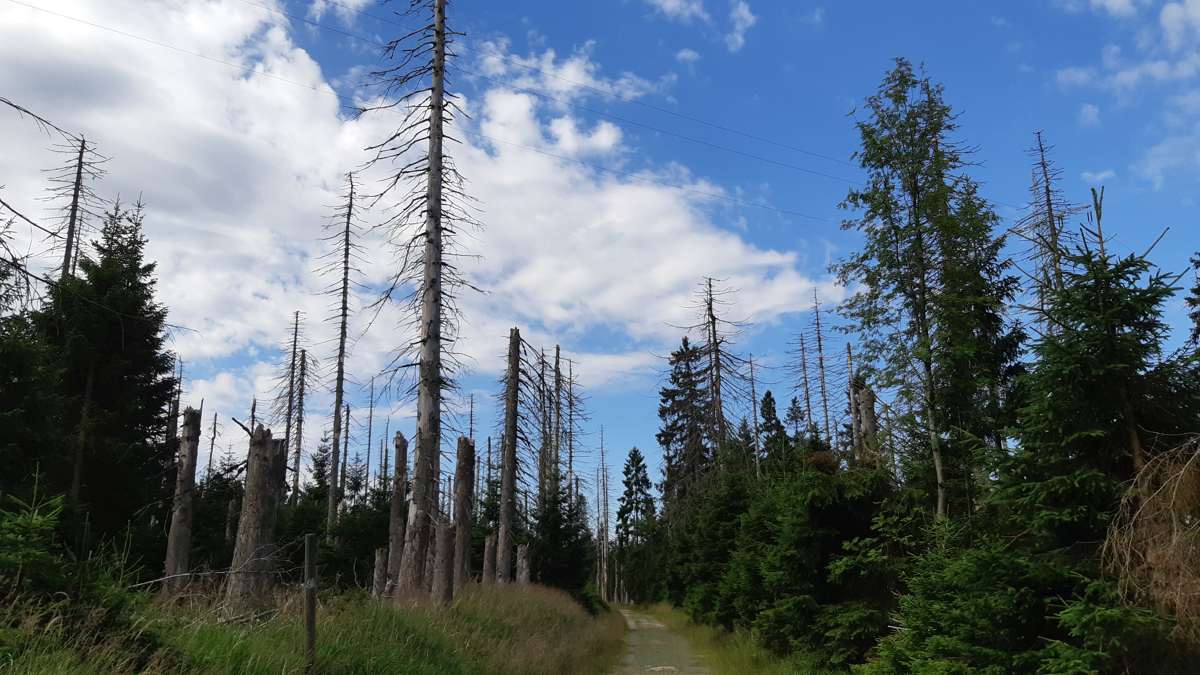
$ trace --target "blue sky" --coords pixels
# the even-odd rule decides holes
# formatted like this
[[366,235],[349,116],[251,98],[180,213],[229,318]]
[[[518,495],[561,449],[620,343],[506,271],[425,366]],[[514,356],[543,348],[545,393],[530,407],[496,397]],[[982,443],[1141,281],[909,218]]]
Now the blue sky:
[[[862,175],[849,158],[856,146],[854,115],[898,55],[923,65],[960,116],[959,140],[978,148],[971,171],[1009,225],[1027,200],[1033,131],[1043,130],[1052,144],[1068,196],[1082,204],[1092,183],[1106,185],[1105,226],[1121,251],[1142,251],[1168,226],[1171,230],[1152,256],[1164,268],[1181,271],[1200,240],[1195,218],[1200,152],[1200,1],[1058,0],[1004,3],[773,2],[766,0],[624,0],[566,3],[458,0],[449,8],[453,25],[467,33],[460,62],[456,83],[472,114],[461,151],[488,230],[473,242],[485,258],[472,271],[490,294],[468,300],[465,344],[476,370],[462,381],[488,424],[505,329],[515,323],[547,348],[558,342],[579,360],[590,398],[592,448],[603,423],[611,456],[638,444],[656,465],[657,389],[663,356],[677,341],[691,286],[706,274],[729,278],[738,291],[731,316],[753,320],[738,346],[763,363],[764,387],[789,395],[794,384],[784,370],[790,337],[809,327],[812,289],[829,304],[840,296],[827,277],[827,264],[855,247],[855,235],[840,230],[837,203]],[[372,47],[336,31],[386,38],[399,29],[351,8],[390,18],[390,10],[362,0],[178,0],[148,9],[131,0],[28,0],[27,4],[177,47],[174,51],[14,3],[0,5],[0,55],[15,66],[0,75],[0,92],[70,127],[85,129],[115,156],[105,186],[110,193],[144,191],[152,211],[147,228],[173,319],[195,329],[177,338],[193,378],[188,394],[239,418],[250,395],[264,394],[290,309],[302,306],[316,322],[325,307],[312,293],[323,284],[308,278],[320,225],[341,173],[362,161],[362,147],[387,127],[387,120],[350,120],[327,88],[362,97],[354,85],[377,60]],[[6,195],[37,190],[38,167],[54,164],[26,123],[0,117],[0,141],[23,150],[0,160]],[[362,384],[403,332],[390,316],[357,345],[352,370]],[[363,280],[376,284],[388,267],[383,245],[376,241]],[[409,405],[393,401],[393,427],[411,428]],[[555,102],[505,88],[512,83],[557,97]],[[322,425],[323,394],[317,397],[311,438]],[[78,55],[55,53],[68,39],[82,45]],[[582,81],[623,95],[603,96],[575,85]],[[197,53],[252,70],[250,74],[196,57]],[[280,11],[310,18],[328,29],[288,19]],[[314,349],[322,349],[323,328],[312,326]],[[558,78],[511,66],[529,62]],[[106,95],[79,96],[82,81]],[[365,443],[365,431],[355,427],[354,445]],[[366,399],[355,390],[356,419]],[[841,364],[842,337],[831,344]]]

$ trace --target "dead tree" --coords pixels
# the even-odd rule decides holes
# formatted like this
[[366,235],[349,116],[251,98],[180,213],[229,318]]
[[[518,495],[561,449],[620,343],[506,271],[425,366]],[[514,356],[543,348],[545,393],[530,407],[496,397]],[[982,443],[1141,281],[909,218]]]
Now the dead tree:
[[97,153],[94,147],[82,136],[69,138],[65,144],[53,146],[52,151],[70,158],[62,165],[47,172],[50,187],[44,200],[60,205],[62,222],[58,236],[63,242],[63,259],[59,278],[60,282],[73,273],[78,264],[79,253],[88,217],[98,218],[104,201],[94,191],[90,184],[106,175],[102,165],[110,159]]
[[744,322],[728,320],[724,315],[724,310],[730,303],[728,297],[733,291],[718,286],[716,278],[704,277],[691,308],[698,316],[697,323],[681,327],[697,338],[696,347],[706,356],[706,363],[698,375],[707,385],[708,418],[707,423],[710,449],[714,456],[729,437],[729,424],[727,414],[731,404],[744,402],[750,395],[745,369],[748,363],[730,349],[732,341],[744,326]]
[[371,595],[375,598],[380,598],[384,596],[386,592],[387,582],[387,564],[388,550],[384,547],[380,547],[375,550],[373,571],[372,578]]
[[833,443],[829,410],[824,353],[824,344],[820,316],[820,302],[816,291],[814,288],[814,329],[816,340],[818,363],[819,390],[822,405],[825,439],[831,448]]
[[393,63],[372,74],[383,102],[360,110],[364,113],[398,108],[406,111],[400,126],[383,141],[368,148],[374,154],[368,165],[400,165],[383,180],[384,188],[370,200],[377,203],[398,188],[405,193],[396,201],[397,207],[386,221],[399,263],[378,303],[406,293],[409,316],[416,319],[416,337],[400,348],[391,365],[392,374],[417,373],[413,389],[417,411],[417,434],[413,495],[400,580],[402,591],[423,587],[421,567],[429,546],[434,487],[439,465],[444,391],[451,387],[457,360],[453,348],[459,328],[455,289],[467,285],[455,265],[454,243],[462,227],[479,225],[469,214],[462,180],[451,159],[444,154],[444,127],[453,120],[454,95],[447,93],[446,60],[456,33],[446,28],[446,0],[410,0],[411,14],[429,13],[430,23],[407,35],[387,42],[383,55]]
[[752,446],[753,454],[754,466],[756,477],[761,476],[760,463],[760,458],[762,453],[761,440],[761,430],[759,418],[758,399],[754,365],[752,353],[748,357],[750,389],[751,393],[752,415],[753,422],[752,424],[753,442]]
[[215,447],[215,441],[218,435],[218,430],[219,430],[216,411],[214,412],[213,417],[210,435],[210,449],[208,456],[207,465],[205,475],[205,481],[206,483],[211,479],[212,463]]
[[367,433],[367,443],[366,441],[367,454],[365,464],[365,472],[362,484],[364,494],[369,493],[370,485],[371,448],[373,437],[373,416],[375,404],[374,383],[374,377],[372,377],[370,383]]
[[[335,357],[334,397],[332,417],[332,435],[335,447],[338,440],[343,434],[341,417],[344,403],[345,369],[351,285],[359,248],[354,242],[356,231],[356,189],[354,173],[346,173],[346,187],[342,200],[333,216],[325,225],[327,234],[323,240],[332,248],[323,256],[325,263],[317,269],[318,274],[337,277],[335,282],[324,291],[336,299],[335,311],[330,318],[337,324],[338,336]],[[341,497],[340,490],[334,488],[342,484],[333,479],[327,499],[326,532],[332,533],[338,512],[338,503]],[[331,464],[334,479],[339,476],[337,465],[338,454],[335,450]]]
[[1025,214],[1011,231],[1027,243],[1022,258],[1033,267],[1023,271],[1036,290],[1037,312],[1045,329],[1050,330],[1053,325],[1045,318],[1047,299],[1051,294],[1063,288],[1062,261],[1068,238],[1064,225],[1066,219],[1082,211],[1081,207],[1066,200],[1059,186],[1063,174],[1049,156],[1053,148],[1045,143],[1042,132],[1038,130],[1035,134],[1035,142],[1028,152],[1033,160],[1030,200]]
[[851,444],[851,456],[857,460],[861,459],[862,449],[862,437],[861,422],[858,407],[858,398],[856,391],[859,385],[853,366],[853,355],[851,346],[847,341],[846,350],[848,381],[847,390],[850,420]]
[[164,568],[164,590],[171,592],[176,591],[186,585],[190,564],[190,554],[192,539],[193,501],[200,429],[200,412],[188,406],[183,415],[182,436],[177,464],[176,481]]
[[455,534],[452,585],[455,593],[466,586],[470,578],[470,562],[472,514],[471,506],[474,481],[475,459],[475,450],[473,441],[467,437],[459,437],[456,461],[454,504],[453,508],[455,528]]
[[481,578],[483,584],[491,584],[495,582],[496,578],[496,539],[497,535],[494,533],[490,533],[485,536],[484,555]]
[[516,574],[516,583],[527,586],[530,582],[530,569],[529,548],[529,544],[521,544],[517,547]]
[[504,424],[501,448],[501,488],[498,532],[496,573],[498,582],[505,583],[512,580],[513,567],[512,554],[516,491],[518,425],[518,410],[520,382],[520,359],[521,341],[519,329],[515,327],[510,330],[505,381],[504,406]]
[[[317,377],[317,362],[307,351],[304,345],[303,314],[294,310],[292,324],[288,341],[284,347],[286,360],[280,367],[275,379],[274,387],[275,393],[272,404],[271,415],[277,422],[282,421],[284,425],[283,444],[286,449],[295,448],[292,465],[292,479],[291,491],[293,503],[299,492],[299,470],[301,455],[301,445],[297,440],[296,407],[302,391],[309,389],[314,384]],[[252,425],[256,421],[252,412]]]
[[408,441],[399,430],[395,435],[394,443],[395,449],[395,474],[392,481],[392,491],[389,522],[389,542],[386,575],[389,588],[396,583],[400,570],[405,539],[406,524],[403,511],[407,488],[407,459]]
[[879,431],[876,410],[876,398],[873,390],[864,382],[859,380],[857,391],[857,409],[860,420],[860,433],[863,452],[868,462],[878,467],[880,459],[879,441],[878,436]]
[[271,527],[273,520],[273,471],[277,464],[276,447],[269,430],[259,425],[250,436],[244,493],[226,595],[227,602],[233,607],[243,607],[260,603],[271,587],[271,574],[273,563],[273,531]]

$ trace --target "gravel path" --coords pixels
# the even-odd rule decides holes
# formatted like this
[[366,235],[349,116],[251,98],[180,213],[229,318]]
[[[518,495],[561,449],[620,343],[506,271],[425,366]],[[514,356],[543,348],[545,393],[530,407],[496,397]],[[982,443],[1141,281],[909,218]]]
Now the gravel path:
[[640,675],[646,673],[676,673],[688,675],[709,675],[710,671],[694,653],[684,638],[671,632],[661,623],[647,616],[622,609],[628,628],[626,639],[626,653],[613,675]]

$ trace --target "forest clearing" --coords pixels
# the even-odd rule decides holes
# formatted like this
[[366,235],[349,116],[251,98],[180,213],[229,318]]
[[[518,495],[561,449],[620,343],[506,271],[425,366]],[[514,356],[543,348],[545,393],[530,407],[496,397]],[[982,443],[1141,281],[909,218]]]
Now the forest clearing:
[[[1052,145],[1056,129],[1021,129],[1021,204],[1008,204],[967,131],[992,132],[954,101],[988,88],[942,85],[931,66],[900,56],[877,62],[841,124],[854,147],[812,150],[757,128],[678,111],[669,92],[682,72],[696,77],[699,52],[672,49],[673,76],[601,75],[590,40],[562,60],[525,18],[530,57],[484,27],[493,10],[447,0],[174,0],[110,12],[97,0],[0,0],[0,103],[0,268],[0,673],[248,673],[609,674],[1194,673],[1200,646],[1200,226],[1138,221],[1143,202],[1164,190],[1162,170],[1141,188],[1108,190],[1109,171],[1074,186],[1079,160]],[[56,98],[104,67],[150,72],[155,60],[68,61],[53,78],[2,45],[19,34],[93,47],[82,35],[186,63],[173,76],[123,80],[87,95],[113,109],[86,119]],[[800,209],[777,190],[699,177],[678,160],[645,167],[625,143],[637,129],[647,146],[669,139],[701,152],[842,184]],[[760,24],[748,2],[644,0],[646,16],[690,26],[732,59]],[[194,135],[183,155],[157,150],[169,137],[129,121],[180,98]],[[1165,51],[1200,50],[1200,15],[1188,5],[1166,3],[1160,17]],[[1133,58],[1107,49],[1105,69],[1059,74],[1061,86],[1082,86]],[[805,227],[824,222],[843,237],[809,262]],[[352,54],[339,76],[297,44]],[[1090,3],[1060,9],[1136,15],[1146,3]],[[1172,98],[1174,130],[1200,120],[1200,104]],[[780,30],[814,30],[826,20],[820,6]],[[250,150],[225,163],[216,150],[240,137]],[[611,110],[632,108],[672,120],[657,126]],[[1099,134],[1099,108],[1089,103],[1079,124]],[[279,172],[267,190],[254,180],[266,165]],[[141,170],[151,183],[120,191]],[[144,90],[154,103],[118,104]],[[325,122],[292,126],[305,110]],[[186,93],[228,86],[227,97]],[[238,29],[230,45],[213,34]]]

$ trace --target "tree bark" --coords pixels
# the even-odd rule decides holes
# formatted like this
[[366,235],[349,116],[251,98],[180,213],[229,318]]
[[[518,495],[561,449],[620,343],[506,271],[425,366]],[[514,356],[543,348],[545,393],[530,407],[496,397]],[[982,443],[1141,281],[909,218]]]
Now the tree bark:
[[175,592],[187,585],[187,578],[179,575],[186,575],[190,568],[190,553],[192,541],[193,501],[200,429],[200,412],[188,406],[183,415],[182,437],[177,465],[176,482],[164,569],[165,582],[163,589],[168,592]]
[[483,584],[488,585],[493,584],[496,579],[496,545],[497,537],[495,533],[490,533],[485,536],[484,555],[481,579]]
[[395,452],[395,473],[392,483],[392,492],[389,523],[389,543],[386,568],[387,586],[390,587],[398,582],[405,542],[406,523],[403,512],[403,508],[407,490],[407,456],[408,442],[402,433],[397,431],[394,438]]
[[375,551],[371,593],[372,597],[378,598],[385,597],[387,586],[387,566],[388,550],[384,547],[379,547]]
[[470,581],[470,540],[472,521],[472,495],[474,482],[475,460],[474,442],[469,438],[461,436],[458,441],[456,464],[454,504],[455,539],[453,565],[453,592],[457,594]]
[[455,524],[443,521],[438,523],[436,527],[436,555],[433,574],[432,595],[434,601],[442,605],[449,605],[453,598],[455,545]]
[[245,489],[228,584],[226,590],[226,600],[232,608],[240,608],[261,603],[270,588],[273,546],[272,534],[269,530],[273,498],[272,473],[277,460],[274,456],[275,446],[270,431],[260,426],[251,434],[246,470]]
[[517,584],[526,585],[530,583],[530,571],[529,548],[529,544],[520,544],[517,548]]
[[518,415],[520,336],[518,328],[514,327],[510,330],[506,379],[504,431],[501,450],[501,489],[497,547],[496,552],[496,578],[501,584],[512,580],[513,569],[512,554],[516,491],[516,454]]

